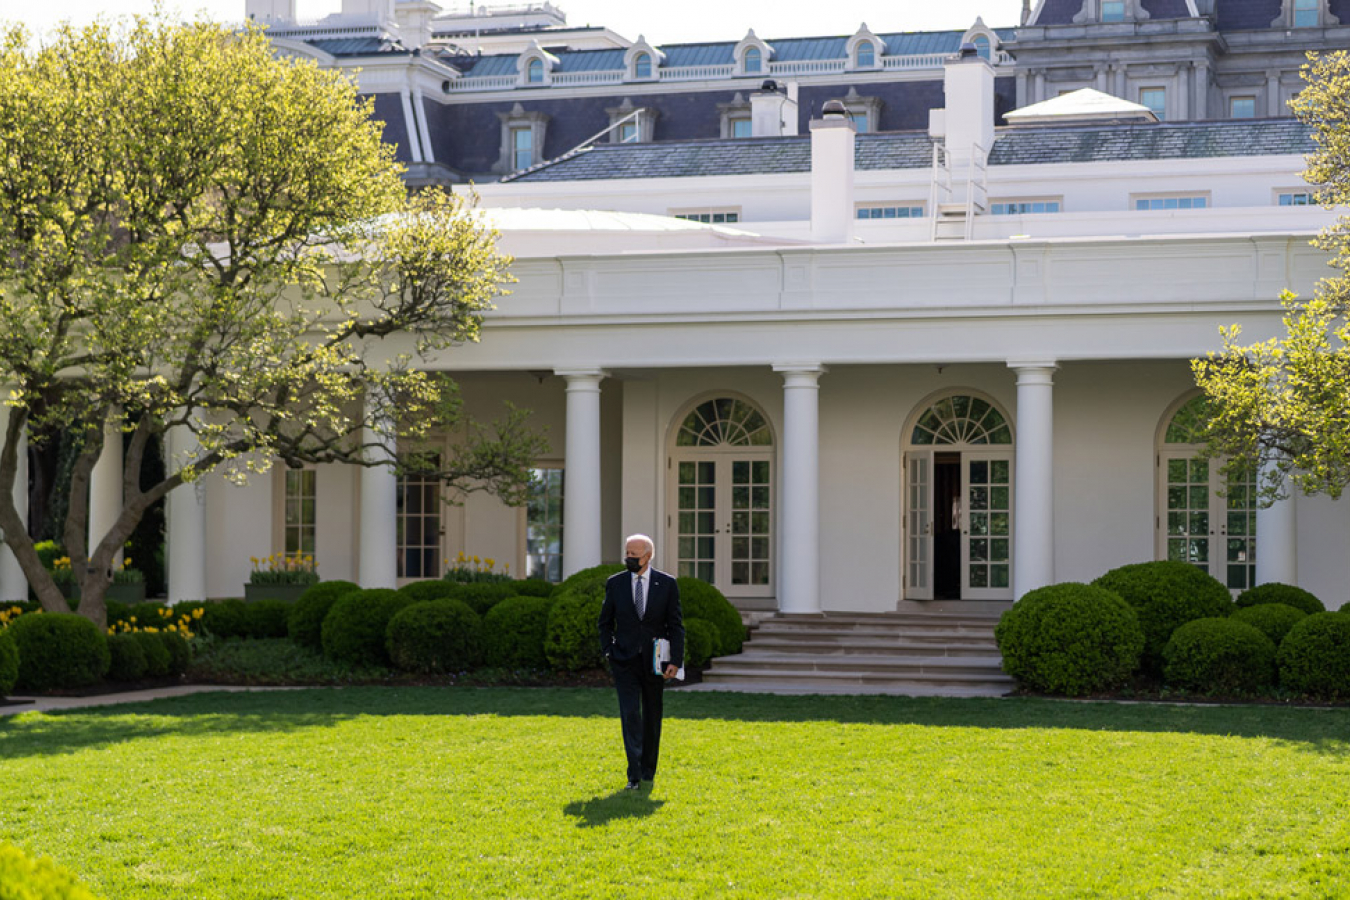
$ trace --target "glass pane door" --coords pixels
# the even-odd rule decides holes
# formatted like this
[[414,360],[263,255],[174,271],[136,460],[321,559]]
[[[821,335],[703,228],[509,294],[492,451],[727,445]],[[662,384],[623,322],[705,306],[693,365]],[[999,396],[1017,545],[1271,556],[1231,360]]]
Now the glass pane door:
[[770,459],[729,459],[731,472],[730,585],[724,592],[766,594],[770,583],[771,561],[772,482]]
[[962,528],[962,599],[1011,599],[1011,574],[1012,462],[1009,454],[964,453],[962,457],[962,491],[965,499]]
[[716,498],[717,490],[716,463],[711,460],[685,460],[677,462],[676,519],[677,573],[678,577],[694,577],[715,584],[717,519]]
[[905,594],[908,599],[925,600],[932,599],[931,561],[932,557],[932,486],[931,477],[932,453],[919,452],[907,455],[907,508],[905,524],[907,579]]
[[1164,518],[1166,559],[1194,564],[1210,572],[1212,526],[1211,509],[1210,470],[1209,461],[1189,455],[1164,454],[1162,461],[1165,471],[1165,509]]
[[[1256,473],[1254,469],[1239,479],[1233,479],[1228,482],[1227,497],[1220,499],[1226,506],[1222,529],[1226,544],[1225,570],[1222,574],[1214,573],[1232,590],[1240,591],[1256,585],[1255,561],[1256,557],[1256,496],[1257,484]],[[1216,471],[1221,464],[1215,460]]]
[[[402,579],[440,578],[442,557],[441,544],[442,539],[440,480],[436,476],[416,473],[398,476],[396,498],[397,556],[397,577]],[[434,464],[439,466],[439,456]]]

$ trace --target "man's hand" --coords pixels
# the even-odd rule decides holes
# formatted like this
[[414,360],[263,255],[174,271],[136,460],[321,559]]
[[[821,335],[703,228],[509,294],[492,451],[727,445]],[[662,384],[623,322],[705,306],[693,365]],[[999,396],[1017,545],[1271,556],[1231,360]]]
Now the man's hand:
[[678,667],[672,663],[668,663],[664,668],[663,673],[665,679],[669,680],[675,678],[678,672]]

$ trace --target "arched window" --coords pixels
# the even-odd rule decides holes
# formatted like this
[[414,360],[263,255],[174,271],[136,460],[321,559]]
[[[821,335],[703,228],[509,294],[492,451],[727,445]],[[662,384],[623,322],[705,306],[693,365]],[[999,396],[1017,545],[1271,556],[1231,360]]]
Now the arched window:
[[988,60],[992,60],[992,53],[991,44],[989,38],[984,35],[977,35],[973,42],[976,48],[978,56],[983,59]]
[[527,82],[531,84],[539,84],[543,83],[544,77],[544,65],[541,59],[535,58],[530,60],[527,66]]
[[652,65],[651,56],[645,53],[641,53],[634,58],[634,78],[643,78],[652,78]]
[[733,398],[719,398],[699,405],[683,420],[676,439],[677,446],[715,447],[720,446],[767,446],[772,444],[772,436],[761,413],[747,402]]
[[988,445],[993,444],[1010,444],[1012,440],[1011,431],[1003,417],[990,403],[978,397],[959,395],[940,399],[924,413],[916,424],[910,440],[915,445],[956,444]]
[[729,597],[769,597],[773,573],[774,465],[773,435],[764,414],[747,400],[725,396],[701,402],[680,419],[673,438],[671,481],[673,516],[668,533],[674,546],[676,571],[682,576],[695,577],[715,585]]
[[855,66],[859,68],[869,68],[874,66],[876,62],[876,53],[875,46],[869,41],[864,40],[858,44],[856,52]]
[[754,74],[762,72],[762,54],[759,48],[751,46],[744,51],[743,60],[743,72],[750,74]]
[[1242,590],[1255,584],[1256,479],[1253,472],[1231,480],[1223,475],[1224,460],[1204,457],[1205,433],[1211,410],[1204,395],[1196,395],[1177,409],[1167,422],[1158,455],[1159,481],[1159,519],[1158,550],[1160,558],[1191,563],[1224,582],[1230,589]]

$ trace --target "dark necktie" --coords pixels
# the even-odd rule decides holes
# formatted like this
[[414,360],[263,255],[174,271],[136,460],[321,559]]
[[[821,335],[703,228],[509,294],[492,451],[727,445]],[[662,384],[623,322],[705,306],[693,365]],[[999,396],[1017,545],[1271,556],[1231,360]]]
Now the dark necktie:
[[644,578],[638,577],[635,582],[634,589],[634,601],[638,616],[640,620],[644,617],[645,611]]

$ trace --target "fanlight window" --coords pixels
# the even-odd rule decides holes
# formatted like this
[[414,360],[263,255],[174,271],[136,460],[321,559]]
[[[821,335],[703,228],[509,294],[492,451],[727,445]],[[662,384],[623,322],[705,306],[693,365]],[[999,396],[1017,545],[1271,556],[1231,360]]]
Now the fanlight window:
[[650,78],[652,75],[652,63],[650,54],[643,53],[636,56],[634,66],[634,73],[636,78]]
[[991,46],[989,38],[983,34],[975,37],[973,42],[976,48],[978,56],[983,59],[987,60],[991,60]]
[[747,402],[732,398],[720,398],[700,404],[684,420],[677,435],[676,444],[681,447],[750,446],[768,446],[772,444],[772,435],[762,414]]
[[976,397],[960,395],[942,399],[929,408],[920,418],[914,429],[911,440],[914,445],[966,444],[975,445],[1010,444],[1012,440],[1011,431],[1003,416],[986,401]]
[[864,41],[857,45],[856,56],[856,66],[860,68],[865,68],[875,66],[875,46],[869,41]]
[[529,61],[527,68],[527,79],[528,83],[537,84],[543,82],[544,70],[544,66],[542,60],[536,58]]
[[755,47],[750,47],[745,50],[743,58],[743,70],[747,73],[757,73],[761,72],[762,64],[762,58],[761,51]]
[[1164,444],[1201,444],[1206,442],[1205,434],[1211,413],[1207,398],[1203,395],[1197,395],[1181,407],[1173,417],[1167,428],[1164,438]]

